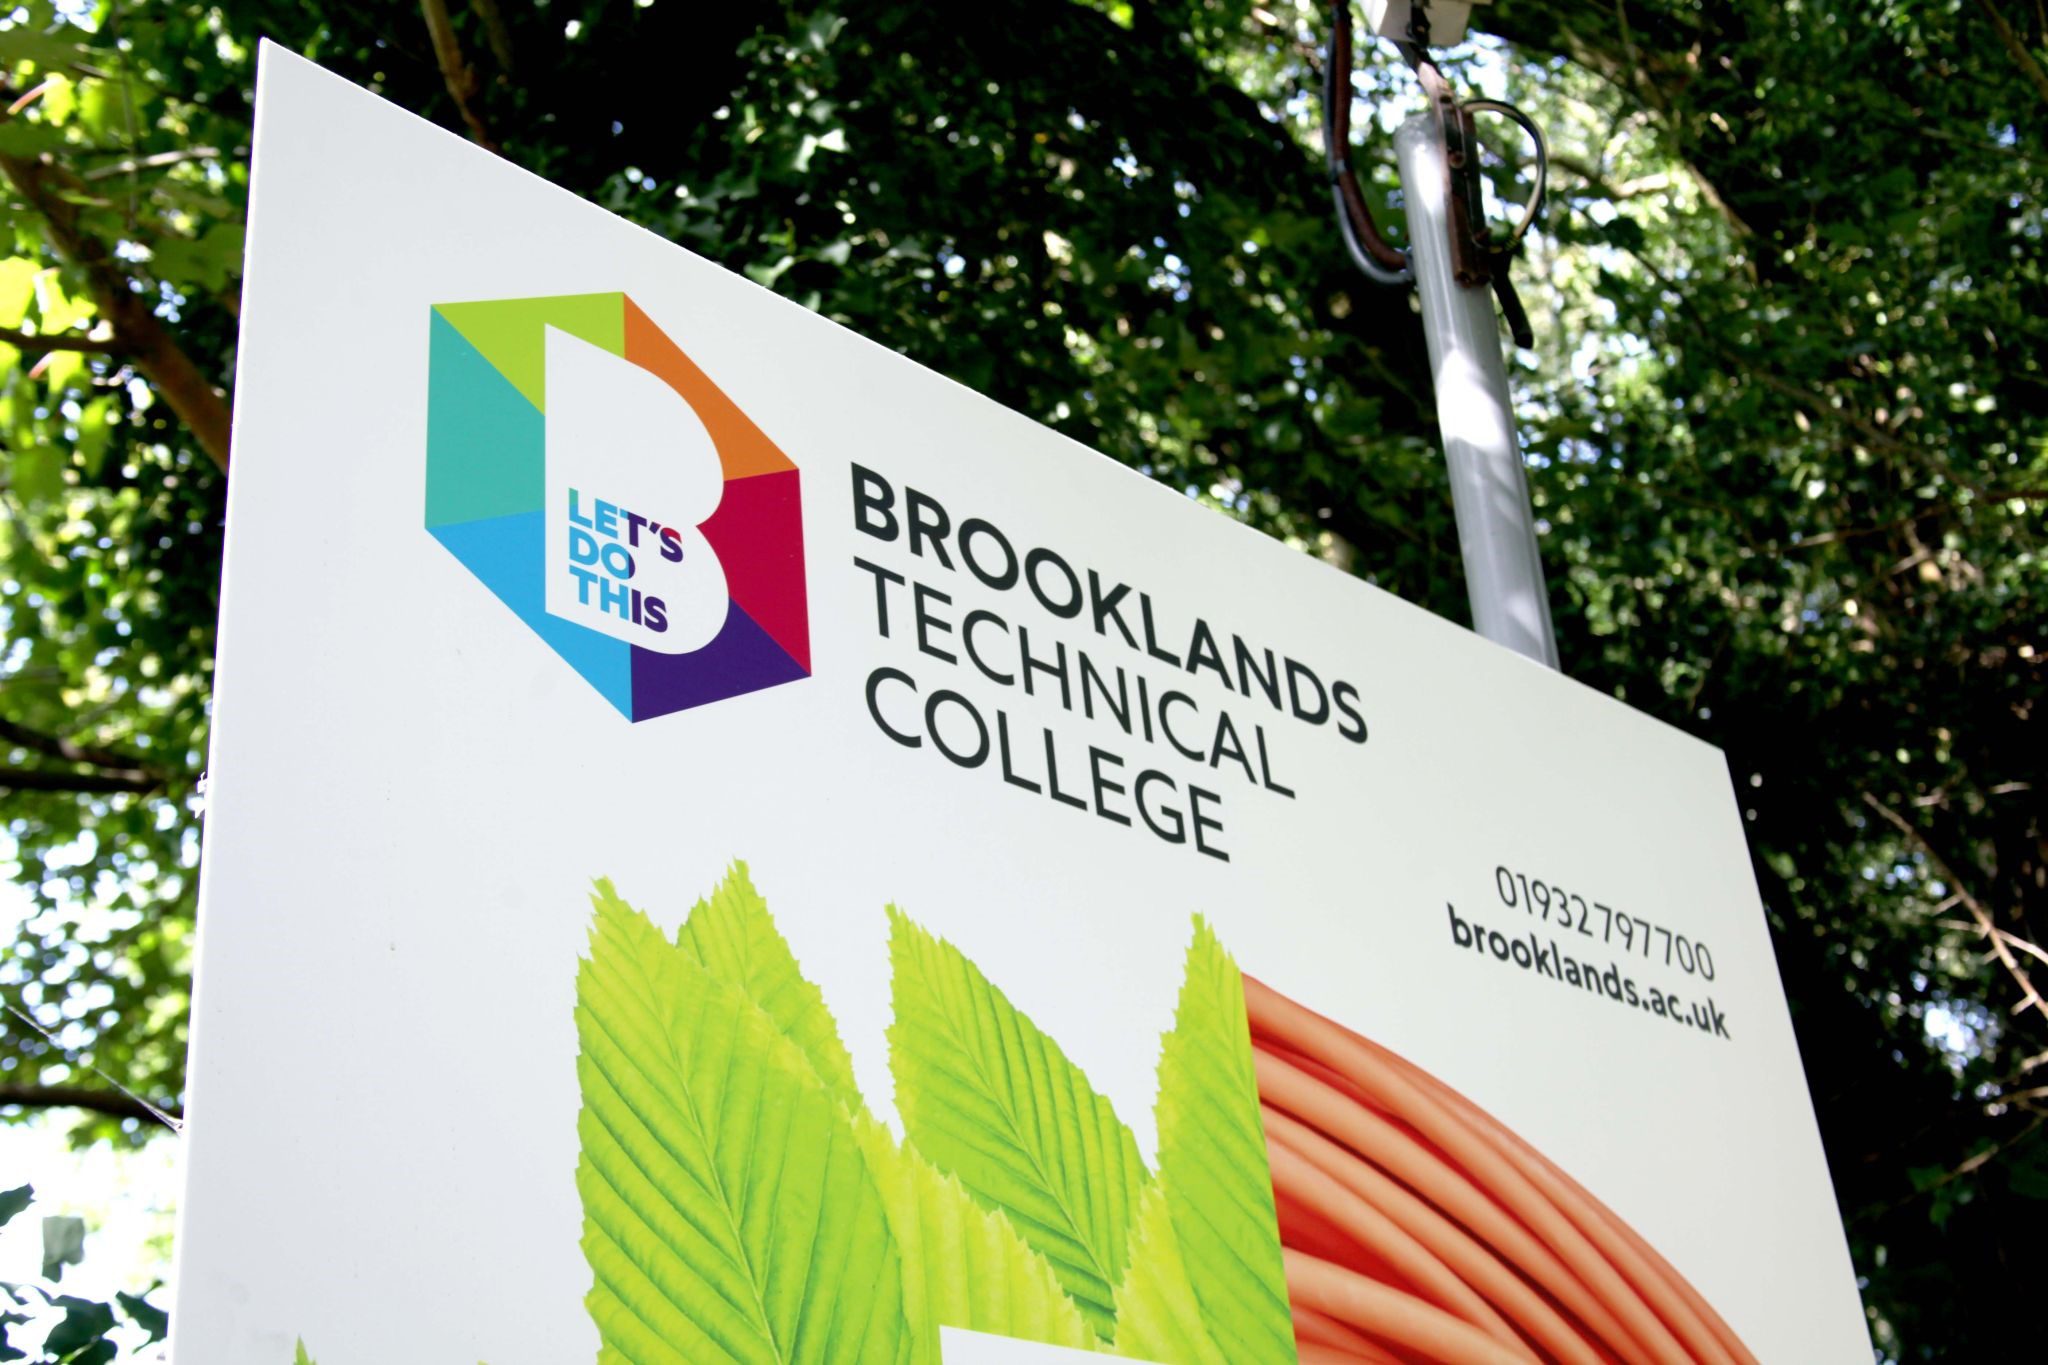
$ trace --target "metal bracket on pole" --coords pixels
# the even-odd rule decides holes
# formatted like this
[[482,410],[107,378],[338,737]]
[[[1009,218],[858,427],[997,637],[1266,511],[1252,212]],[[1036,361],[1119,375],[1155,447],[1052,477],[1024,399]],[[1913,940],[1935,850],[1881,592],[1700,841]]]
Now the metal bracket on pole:
[[[1335,0],[1335,29],[1326,70],[1324,127],[1331,178],[1344,242],[1359,270],[1377,283],[1417,287],[1475,631],[1553,669],[1558,657],[1527,483],[1513,421],[1507,376],[1491,294],[1497,295],[1516,344],[1532,344],[1528,319],[1508,277],[1508,263],[1540,210],[1548,153],[1540,129],[1520,111],[1494,101],[1460,101],[1429,54],[1434,7],[1461,32],[1471,4],[1409,0],[1364,0],[1376,33],[1400,38],[1402,51],[1419,76],[1431,107],[1405,121],[1396,134],[1396,153],[1408,211],[1409,249],[1394,249],[1379,234],[1349,159],[1352,0]],[[1499,243],[1486,231],[1474,112],[1503,114],[1530,134],[1537,148],[1537,186],[1519,224]]]
[[1559,664],[1527,482],[1513,421],[1508,382],[1493,305],[1483,279],[1476,288],[1458,279],[1452,248],[1454,204],[1445,152],[1434,117],[1418,114],[1405,121],[1394,137],[1408,207],[1412,265],[1416,277],[1461,550],[1476,632],[1551,667]]
[[1433,33],[1433,41],[1438,44],[1451,44],[1463,40],[1472,8],[1490,4],[1493,0],[1363,0],[1366,22],[1376,36],[1403,42],[1409,38],[1415,12],[1423,9]]

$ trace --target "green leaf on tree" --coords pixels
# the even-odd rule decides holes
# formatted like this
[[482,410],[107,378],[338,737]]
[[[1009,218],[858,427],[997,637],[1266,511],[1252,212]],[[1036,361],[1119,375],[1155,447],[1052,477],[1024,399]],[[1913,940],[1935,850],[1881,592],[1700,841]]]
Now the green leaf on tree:
[[115,1315],[108,1304],[71,1296],[52,1296],[51,1306],[63,1308],[65,1316],[50,1331],[43,1348],[46,1355],[67,1365],[96,1365],[113,1358],[117,1347],[105,1338],[116,1326]]
[[34,1201],[33,1185],[23,1185],[0,1193],[0,1226],[4,1226]]
[[162,1340],[168,1334],[169,1320],[168,1312],[149,1303],[145,1296],[122,1292],[116,1294],[116,1301],[132,1321],[147,1334],[147,1342],[152,1343]]

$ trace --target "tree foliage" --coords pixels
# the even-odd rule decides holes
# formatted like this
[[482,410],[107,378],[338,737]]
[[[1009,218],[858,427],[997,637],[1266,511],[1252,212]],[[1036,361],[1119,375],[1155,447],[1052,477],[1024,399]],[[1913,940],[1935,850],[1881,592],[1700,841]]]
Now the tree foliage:
[[[66,1215],[43,1218],[43,1284],[0,1284],[0,1361],[30,1361],[30,1365],[104,1365],[117,1359],[125,1345],[139,1351],[162,1342],[168,1333],[168,1313],[148,1301],[149,1290],[139,1294],[116,1292],[113,1303],[57,1292],[66,1266],[80,1264],[84,1254],[84,1220]],[[0,1227],[5,1225],[35,1202],[34,1188],[24,1185],[0,1192]],[[32,1361],[24,1340],[40,1331],[41,1340]]]
[[[1415,314],[1407,298],[1360,282],[1336,249],[1314,130],[1328,5],[1286,0],[988,0],[971,7],[851,0],[394,3],[22,4],[1,32],[5,257],[0,263],[1,613],[0,766],[15,882],[35,905],[0,982],[59,1042],[7,1020],[0,1104],[86,1103],[87,1134],[139,1139],[146,1116],[85,1064],[170,1107],[179,1095],[255,39],[269,35],[629,217],[1168,482],[1446,615],[1463,618],[1462,586]],[[2048,879],[2037,728],[2044,687],[2042,504],[2048,497],[2048,17],[2034,0],[1620,0],[1591,6],[1499,0],[1456,73],[1534,110],[1557,143],[1555,200],[1522,274],[1540,339],[1514,372],[1567,671],[1727,748],[1879,1344],[1897,1359],[1979,1356],[2017,1330],[2020,1295],[2048,1270],[2031,1228],[2048,1196],[2048,959],[2039,947]],[[1390,60],[1363,68],[1356,94],[1381,108],[1413,99]],[[1360,148],[1371,192],[1399,218],[1385,138]],[[1527,192],[1521,165],[1492,168],[1503,197]]]

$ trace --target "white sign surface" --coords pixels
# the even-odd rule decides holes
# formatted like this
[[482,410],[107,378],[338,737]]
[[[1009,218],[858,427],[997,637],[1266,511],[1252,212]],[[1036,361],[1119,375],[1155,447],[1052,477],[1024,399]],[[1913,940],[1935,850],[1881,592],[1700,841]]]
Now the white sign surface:
[[264,56],[235,431],[175,1332],[191,1365],[388,1362],[747,1361],[941,1361],[940,1329],[1162,1361],[1332,1359],[1865,1362],[1870,1348],[1726,767],[1719,752],[1225,519],[272,48]]
[[943,1326],[940,1330],[944,1365],[1079,1365],[1089,1353]]

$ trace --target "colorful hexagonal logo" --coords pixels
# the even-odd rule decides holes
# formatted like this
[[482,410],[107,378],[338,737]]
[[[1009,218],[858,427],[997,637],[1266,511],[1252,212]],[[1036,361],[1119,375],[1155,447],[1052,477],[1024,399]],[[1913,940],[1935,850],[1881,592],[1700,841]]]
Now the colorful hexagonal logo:
[[810,664],[798,470],[764,433],[623,292],[439,304],[432,308],[425,523],[431,534],[625,717],[635,722],[808,677]]

